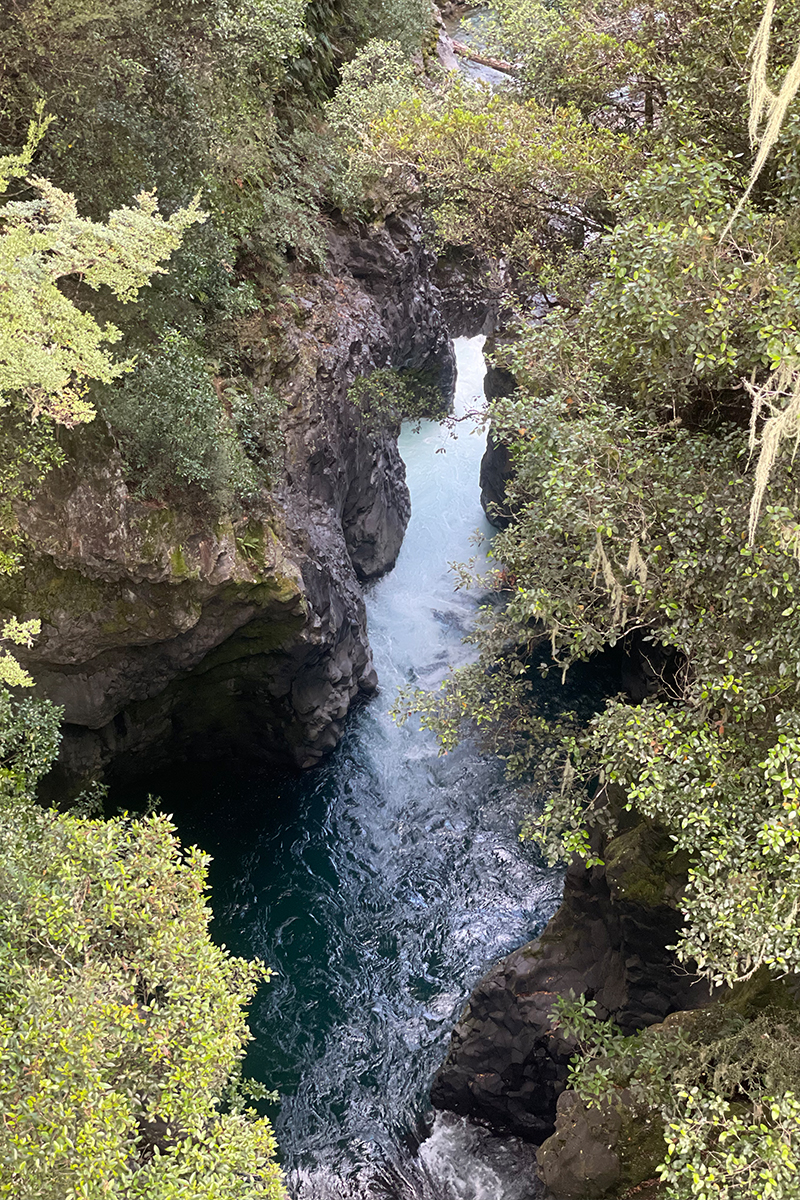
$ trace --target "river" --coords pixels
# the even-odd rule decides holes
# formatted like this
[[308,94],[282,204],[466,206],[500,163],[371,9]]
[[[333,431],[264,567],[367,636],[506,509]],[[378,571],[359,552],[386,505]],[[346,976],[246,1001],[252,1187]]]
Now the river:
[[[561,874],[544,868],[518,838],[522,807],[504,781],[498,765],[468,744],[441,758],[431,735],[394,724],[389,712],[398,686],[410,681],[432,686],[472,652],[462,641],[480,598],[455,589],[449,563],[484,555],[491,531],[480,509],[478,479],[485,438],[469,421],[458,425],[455,436],[435,422],[424,422],[418,431],[404,430],[400,443],[412,497],[412,516],[397,566],[366,594],[370,636],[381,686],[378,696],[352,714],[344,740],[323,766],[302,775],[238,774],[224,768],[205,769],[190,785],[159,784],[165,808],[174,812],[182,837],[212,852],[213,935],[241,954],[261,956],[277,973],[251,1007],[250,1022],[255,1038],[246,1069],[281,1094],[272,1114],[292,1194],[300,1199],[347,1196],[436,1197],[445,1200],[525,1200],[538,1194],[531,1147],[490,1136],[458,1119],[438,1116],[431,1132],[427,1090],[471,987],[494,960],[539,933],[560,900]],[[458,339],[457,414],[483,403],[483,338]]]

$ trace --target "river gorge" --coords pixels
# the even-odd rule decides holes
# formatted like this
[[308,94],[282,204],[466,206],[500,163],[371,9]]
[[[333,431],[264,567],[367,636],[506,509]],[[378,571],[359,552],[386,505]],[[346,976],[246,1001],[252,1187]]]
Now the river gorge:
[[760,0],[599,4],[592,0],[489,0],[478,8],[431,0],[16,0],[0,10],[0,1197],[27,1200],[797,1200],[800,1134],[800,519],[796,451],[800,425],[799,6]]
[[[431,688],[471,653],[463,642],[482,597],[456,590],[450,563],[485,556],[492,532],[480,508],[478,478],[486,435],[468,419],[451,428],[429,420],[403,431],[399,443],[411,496],[412,516],[395,569],[366,590],[368,628],[380,693],[351,714],[342,742],[322,765],[302,774],[240,773],[234,761],[146,781],[176,818],[182,838],[213,853],[214,936],[245,956],[260,956],[277,974],[253,1004],[248,1070],[281,1094],[274,1124],[294,1196],[431,1195],[471,1200],[525,1200],[537,1194],[533,1149],[513,1139],[498,1141],[452,1116],[438,1115],[432,1137],[415,1150],[428,1131],[430,1083],[471,988],[492,962],[538,934],[559,902],[562,873],[543,867],[517,836],[525,808],[504,781],[500,766],[468,744],[441,758],[432,735],[395,723],[389,713],[398,687],[411,681]],[[457,339],[456,417],[483,406],[483,337]]]

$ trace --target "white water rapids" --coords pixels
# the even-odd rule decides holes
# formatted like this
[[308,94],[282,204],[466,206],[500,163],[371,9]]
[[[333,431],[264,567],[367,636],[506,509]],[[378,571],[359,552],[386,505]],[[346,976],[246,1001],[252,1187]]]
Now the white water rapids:
[[[517,835],[523,811],[495,763],[467,744],[441,758],[433,738],[409,724],[399,729],[389,714],[398,686],[412,681],[431,687],[474,651],[461,643],[480,601],[469,591],[456,591],[448,564],[475,556],[474,532],[491,535],[480,508],[478,477],[485,439],[467,421],[457,426],[455,438],[436,422],[424,422],[419,432],[404,431],[400,443],[412,496],[412,517],[397,565],[367,595],[370,637],[380,682],[380,695],[351,716],[346,737],[324,765],[301,776],[265,774],[241,780],[208,778],[205,803],[177,819],[184,841],[196,841],[213,854],[214,935],[242,954],[261,956],[278,973],[253,1004],[249,1018],[255,1039],[246,1068],[281,1094],[273,1119],[292,1194],[298,1200],[380,1196],[424,1200],[528,1200],[538,1194],[532,1147],[498,1138],[449,1115],[437,1116],[431,1132],[428,1089],[470,990],[495,960],[540,932],[561,896],[561,875],[543,868]],[[458,339],[457,414],[483,404],[483,338]]]

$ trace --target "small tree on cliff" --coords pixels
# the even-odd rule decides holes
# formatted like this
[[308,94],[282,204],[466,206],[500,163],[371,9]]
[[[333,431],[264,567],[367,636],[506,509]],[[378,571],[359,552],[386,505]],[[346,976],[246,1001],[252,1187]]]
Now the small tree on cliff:
[[81,309],[64,293],[62,281],[72,278],[95,290],[105,285],[123,302],[134,300],[153,275],[165,271],[159,264],[180,245],[185,228],[205,219],[197,199],[165,220],[160,214],[153,193],[140,193],[134,206],[113,211],[105,224],[79,216],[75,199],[38,175],[26,179],[36,198],[23,201],[7,201],[10,181],[27,176],[35,150],[50,121],[39,110],[22,153],[0,158],[0,198],[7,198],[0,212],[0,402],[7,406],[17,394],[25,398],[35,420],[41,413],[69,426],[91,420],[95,412],[84,398],[89,381],[109,382],[132,367],[130,360],[115,361],[104,347],[118,341],[122,333],[110,322],[101,327],[91,314]]
[[[0,157],[0,394],[2,453],[0,472],[0,574],[14,571],[19,564],[19,543],[13,501],[27,499],[46,471],[62,459],[53,435],[53,424],[72,426],[92,420],[96,413],[85,397],[91,381],[109,382],[132,368],[132,360],[115,360],[107,348],[122,336],[113,324],[101,325],[66,293],[65,282],[82,283],[95,291],[106,286],[122,301],[133,301],[154,274],[165,272],[161,264],[181,243],[184,230],[205,219],[197,199],[165,220],[159,213],[153,193],[140,193],[135,206],[117,209],[104,224],[80,217],[74,198],[40,176],[28,176],[34,154],[51,120],[40,105],[21,153]],[[30,678],[7,651],[0,651],[0,682],[22,687],[31,683]],[[0,630],[3,639],[21,644],[38,631],[35,622],[6,622]],[[11,200],[8,192],[13,181],[34,194],[32,199]]]

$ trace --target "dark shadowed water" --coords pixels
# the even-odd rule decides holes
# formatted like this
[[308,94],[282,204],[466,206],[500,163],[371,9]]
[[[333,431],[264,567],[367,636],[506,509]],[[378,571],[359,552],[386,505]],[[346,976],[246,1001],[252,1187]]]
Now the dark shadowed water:
[[[490,534],[479,505],[478,474],[484,439],[462,424],[456,439],[430,421],[400,440],[412,494],[413,515],[397,567],[368,594],[370,635],[382,691],[351,717],[344,741],[322,767],[300,776],[248,775],[215,767],[188,782],[158,781],[165,808],[174,811],[183,837],[211,852],[215,936],[240,953],[260,956],[278,973],[253,1004],[250,1023],[255,1037],[247,1068],[282,1095],[273,1115],[293,1194],[298,1197],[393,1196],[472,1200],[524,1200],[537,1194],[531,1148],[496,1139],[456,1118],[438,1117],[429,1138],[428,1088],[471,987],[494,960],[539,932],[561,896],[561,875],[543,869],[517,836],[523,812],[496,765],[468,746],[441,758],[431,736],[394,723],[388,713],[398,685],[412,680],[430,686],[471,653],[461,640],[474,615],[475,597],[455,590],[448,563],[475,555],[474,531]],[[482,338],[460,340],[457,407],[462,411],[482,402]]]

